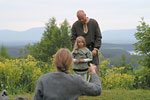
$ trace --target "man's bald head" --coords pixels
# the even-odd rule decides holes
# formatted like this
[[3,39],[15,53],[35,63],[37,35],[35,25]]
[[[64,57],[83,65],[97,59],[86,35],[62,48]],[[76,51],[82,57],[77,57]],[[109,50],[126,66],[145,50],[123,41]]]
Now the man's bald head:
[[84,11],[82,10],[78,10],[77,12],[77,16],[82,15],[86,15]]
[[78,10],[77,12],[77,16],[78,20],[82,23],[85,23],[87,19],[85,12],[82,10]]

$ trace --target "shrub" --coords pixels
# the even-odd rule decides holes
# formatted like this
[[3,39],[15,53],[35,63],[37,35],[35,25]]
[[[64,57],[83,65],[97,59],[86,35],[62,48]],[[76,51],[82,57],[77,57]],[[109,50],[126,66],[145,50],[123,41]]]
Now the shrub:
[[0,85],[0,90],[6,89],[6,90],[12,94],[14,94],[22,92],[33,92],[35,89],[36,83],[39,77],[42,75],[51,71],[54,71],[54,68],[51,67],[52,64],[51,63],[47,63],[39,61],[38,61],[30,55],[27,55],[29,56],[25,59],[26,58],[14,59],[9,59],[11,60],[6,59],[2,62],[0,62],[0,80],[1,78]]
[[123,71],[125,67],[121,67],[119,68],[112,66],[112,68],[111,69],[107,69],[106,72],[105,76],[101,78],[103,87],[107,89],[122,88],[128,89],[132,89],[133,88],[135,76],[134,75],[130,75],[123,73],[125,74],[120,73],[122,72],[122,69]]
[[135,74],[136,78],[135,79],[135,83],[134,87],[136,88],[140,88],[145,89],[150,88],[150,83],[149,85],[150,81],[150,68],[146,67],[142,67],[136,71]]

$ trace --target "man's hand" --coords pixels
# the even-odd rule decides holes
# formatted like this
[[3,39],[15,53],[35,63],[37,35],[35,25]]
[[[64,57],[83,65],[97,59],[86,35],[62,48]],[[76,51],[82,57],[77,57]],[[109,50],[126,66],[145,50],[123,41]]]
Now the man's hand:
[[92,55],[95,56],[97,54],[97,50],[94,49],[92,52]]
[[96,71],[96,66],[95,65],[90,63],[89,71],[91,75],[92,74],[96,72],[95,69]]

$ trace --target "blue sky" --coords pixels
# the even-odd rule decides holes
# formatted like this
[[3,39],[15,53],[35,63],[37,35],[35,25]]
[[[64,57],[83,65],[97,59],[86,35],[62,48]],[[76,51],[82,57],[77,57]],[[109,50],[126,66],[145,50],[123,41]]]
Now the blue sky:
[[77,20],[76,14],[77,10],[82,9],[86,12],[86,14],[89,18],[93,18],[97,20],[100,26],[102,31],[109,30],[114,29],[112,30],[121,29],[135,29],[141,19],[141,17],[144,17],[146,22],[149,24],[150,20],[150,0],[0,0],[0,30],[7,29],[16,30],[21,31],[36,27],[44,27],[50,18],[55,17],[58,24],[62,23],[66,18],[70,24],[70,25]]

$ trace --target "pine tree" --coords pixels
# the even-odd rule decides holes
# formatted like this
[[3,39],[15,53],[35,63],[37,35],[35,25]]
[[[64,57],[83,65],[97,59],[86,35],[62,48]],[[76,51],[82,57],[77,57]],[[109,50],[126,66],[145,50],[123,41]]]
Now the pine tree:
[[59,28],[56,23],[56,19],[55,18],[51,18],[47,24],[46,23],[46,27],[40,42],[34,43],[34,45],[30,45],[30,44],[26,46],[26,51],[30,54],[37,59],[44,61],[48,61],[52,56],[53,55],[57,52],[58,49],[63,48],[67,48],[71,49],[70,34],[69,36],[70,31],[70,27],[67,21],[68,20],[64,20],[64,21],[62,24],[61,23]]
[[0,51],[0,56],[4,58],[10,58],[10,55],[9,55],[7,50],[5,46],[3,45],[2,44]]

